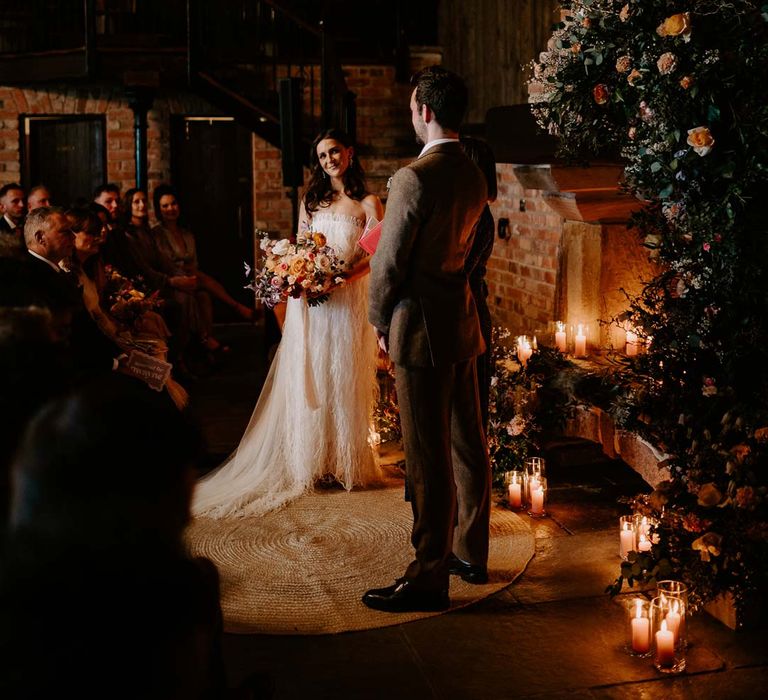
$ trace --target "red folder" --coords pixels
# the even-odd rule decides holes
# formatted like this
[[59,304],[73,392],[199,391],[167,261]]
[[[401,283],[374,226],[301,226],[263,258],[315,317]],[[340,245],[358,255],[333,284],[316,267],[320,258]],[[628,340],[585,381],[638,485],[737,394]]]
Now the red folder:
[[366,229],[357,243],[370,255],[374,254],[378,245],[382,229],[383,221],[380,221],[371,227]]

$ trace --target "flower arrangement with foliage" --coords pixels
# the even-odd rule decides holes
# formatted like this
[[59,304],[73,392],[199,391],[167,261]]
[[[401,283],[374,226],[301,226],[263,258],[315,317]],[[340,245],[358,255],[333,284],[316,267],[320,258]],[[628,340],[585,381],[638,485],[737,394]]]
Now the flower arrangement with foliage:
[[104,269],[104,287],[102,295],[110,314],[116,319],[130,326],[136,326],[143,315],[147,312],[159,308],[162,302],[157,291],[147,294],[142,290],[142,279],[132,280],[119,273],[113,266],[107,265]]
[[750,0],[572,0],[563,3],[566,17],[556,28],[548,49],[535,67],[535,79],[544,93],[533,109],[541,125],[559,136],[563,156],[582,159],[612,151],[625,159],[625,187],[644,203],[632,222],[662,270],[631,303],[625,319],[649,340],[648,352],[633,361],[634,384],[616,407],[625,425],[639,431],[670,454],[671,480],[662,484],[642,506],[659,521],[659,541],[645,565],[638,560],[618,579],[643,580],[661,563],[687,582],[701,601],[729,591],[740,605],[768,588],[768,233],[762,204],[768,184],[768,105],[764,79],[768,56],[768,5]]

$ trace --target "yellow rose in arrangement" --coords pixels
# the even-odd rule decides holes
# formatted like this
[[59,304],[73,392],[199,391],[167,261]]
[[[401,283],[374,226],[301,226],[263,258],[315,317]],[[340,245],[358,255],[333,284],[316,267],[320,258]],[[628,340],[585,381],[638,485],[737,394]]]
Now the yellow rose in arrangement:
[[707,127],[701,126],[688,130],[688,134],[687,143],[691,146],[698,155],[703,156],[707,155],[711,150],[715,144],[715,140],[710,131]]
[[708,532],[696,540],[692,544],[692,549],[699,552],[702,561],[710,561],[710,555],[719,556],[721,552],[722,542],[722,536],[713,532]]
[[297,258],[290,264],[289,269],[290,274],[298,277],[306,273],[307,264],[305,260],[301,258]]
[[686,12],[673,15],[667,18],[656,30],[658,35],[663,37],[674,36],[682,36],[686,39],[691,33],[690,13]]
[[327,240],[324,234],[319,232],[315,232],[312,236],[314,244],[318,247],[323,247],[327,244]]

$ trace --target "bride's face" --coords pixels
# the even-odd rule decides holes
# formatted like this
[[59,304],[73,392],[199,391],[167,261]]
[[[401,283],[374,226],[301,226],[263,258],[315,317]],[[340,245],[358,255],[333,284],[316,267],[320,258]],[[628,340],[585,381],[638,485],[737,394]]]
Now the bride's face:
[[319,164],[328,176],[338,178],[342,176],[349,166],[353,151],[352,147],[347,148],[341,143],[334,139],[324,139],[318,143],[316,151]]

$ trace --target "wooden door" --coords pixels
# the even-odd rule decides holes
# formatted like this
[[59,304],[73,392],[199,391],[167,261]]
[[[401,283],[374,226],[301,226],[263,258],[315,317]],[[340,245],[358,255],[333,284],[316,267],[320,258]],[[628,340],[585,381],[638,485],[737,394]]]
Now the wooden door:
[[[252,154],[251,133],[231,119],[219,117],[198,117],[174,115],[171,124],[172,137],[171,168],[173,183],[179,192],[183,220],[195,235],[201,269],[219,280],[233,297],[246,304],[253,305],[253,293],[245,289],[244,262],[253,265],[253,233]],[[230,310],[222,307],[216,309],[217,320],[233,318]]]
[[77,116],[53,115],[20,115],[22,133],[22,185],[27,189],[38,184],[45,184],[51,193],[53,204],[67,207],[80,197],[90,201],[93,189],[106,182],[106,176],[105,117],[101,115],[81,115]]

